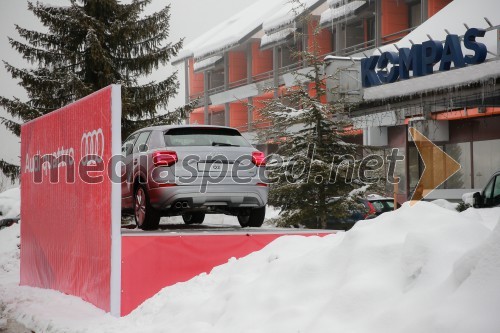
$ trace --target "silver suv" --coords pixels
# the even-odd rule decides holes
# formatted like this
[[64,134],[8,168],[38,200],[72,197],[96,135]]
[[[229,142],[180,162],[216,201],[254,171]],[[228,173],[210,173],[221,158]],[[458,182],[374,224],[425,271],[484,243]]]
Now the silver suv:
[[144,128],[130,135],[122,146],[123,163],[122,170],[122,211],[133,211],[137,226],[144,230],[158,229],[160,216],[182,216],[185,224],[201,224],[206,215],[219,213],[237,216],[239,222],[242,227],[259,227],[263,224],[268,194],[268,187],[265,178],[265,155],[257,150],[235,129],[229,127],[177,125]]

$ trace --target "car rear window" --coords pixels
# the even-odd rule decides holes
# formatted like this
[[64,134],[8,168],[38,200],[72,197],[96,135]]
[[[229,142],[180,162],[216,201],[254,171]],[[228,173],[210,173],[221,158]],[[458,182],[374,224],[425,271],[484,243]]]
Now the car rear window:
[[236,130],[228,128],[211,128],[209,127],[205,128],[187,127],[185,128],[179,128],[171,129],[164,133],[165,142],[167,147],[186,146],[218,146],[251,147],[247,140],[242,137],[240,133]]

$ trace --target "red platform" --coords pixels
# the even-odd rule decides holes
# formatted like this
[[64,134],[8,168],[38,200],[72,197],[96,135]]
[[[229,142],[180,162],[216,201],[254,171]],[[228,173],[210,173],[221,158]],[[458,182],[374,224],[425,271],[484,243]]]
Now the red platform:
[[143,302],[165,287],[173,285],[178,282],[184,282],[202,273],[211,271],[213,267],[226,263],[231,257],[240,258],[261,249],[277,238],[286,235],[323,236],[333,232],[306,230],[280,229],[242,229],[238,227],[218,227],[200,226],[195,229],[184,229],[178,230],[174,228],[166,231],[146,232],[133,230],[122,232],[121,316],[127,315]]

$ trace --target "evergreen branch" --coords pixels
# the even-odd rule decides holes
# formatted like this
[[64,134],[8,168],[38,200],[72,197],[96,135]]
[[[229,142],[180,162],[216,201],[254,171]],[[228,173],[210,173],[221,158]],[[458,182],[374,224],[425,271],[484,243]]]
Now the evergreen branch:
[[75,25],[74,15],[75,11],[73,1],[72,6],[68,7],[46,5],[38,2],[34,5],[31,1],[28,1],[28,10],[32,11],[35,16],[38,17],[44,26],[48,27],[51,32],[60,34],[65,35],[72,30]]
[[20,124],[13,121],[0,116],[0,123],[6,127],[8,129],[14,134],[17,136],[20,136],[21,129],[21,125]]
[[9,37],[8,39],[11,46],[24,56],[22,57],[24,58],[32,63],[38,62],[41,65],[45,65],[64,64],[66,59],[63,53],[46,50],[34,47],[20,42],[13,39]]
[[167,5],[160,11],[147,16],[143,19],[137,20],[129,27],[132,30],[140,30],[141,33],[137,35],[137,38],[142,39],[146,39],[162,31],[169,31],[170,11],[170,5]]
[[30,106],[29,104],[21,102],[18,98],[14,98],[14,100],[11,100],[4,97],[0,97],[0,106],[4,107],[10,115],[15,116],[13,117],[18,117],[25,122],[29,121],[43,114],[36,108]]
[[180,124],[182,121],[188,117],[190,112],[195,108],[198,101],[193,101],[188,104],[178,108],[171,112],[168,112],[165,114],[144,119],[135,120],[127,119],[122,119],[122,137],[126,138],[132,133],[137,130],[143,128],[153,126],[176,124]]
[[5,175],[9,178],[10,178],[12,184],[14,184],[16,179],[18,179],[20,175],[20,167],[9,163],[4,160],[0,160],[0,169],[3,173]]
[[23,28],[16,24],[15,23],[15,27],[21,37],[25,39],[32,45],[35,47],[42,47],[45,49],[49,49],[56,50],[61,47],[65,44],[64,38],[59,35],[53,34],[43,33]]
[[182,40],[174,44],[169,43],[164,47],[154,51],[134,57],[125,58],[119,57],[115,58],[118,62],[122,68],[126,68],[130,71],[135,72],[139,72],[149,74],[151,73],[153,69],[158,69],[160,64],[167,64],[173,56],[176,56],[179,51],[182,47]]

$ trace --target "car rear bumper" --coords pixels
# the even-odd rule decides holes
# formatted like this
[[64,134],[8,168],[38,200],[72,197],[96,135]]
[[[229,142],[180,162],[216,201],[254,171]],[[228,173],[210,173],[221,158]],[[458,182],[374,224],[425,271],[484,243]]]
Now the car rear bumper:
[[261,207],[266,205],[268,197],[268,187],[256,185],[215,185],[208,186],[205,192],[200,191],[200,186],[175,186],[150,189],[149,193],[151,205],[155,208],[161,210],[167,210],[175,207],[178,202],[182,203],[187,202],[190,208],[201,208],[209,206],[223,206],[235,208],[242,208],[246,207],[250,208]]

